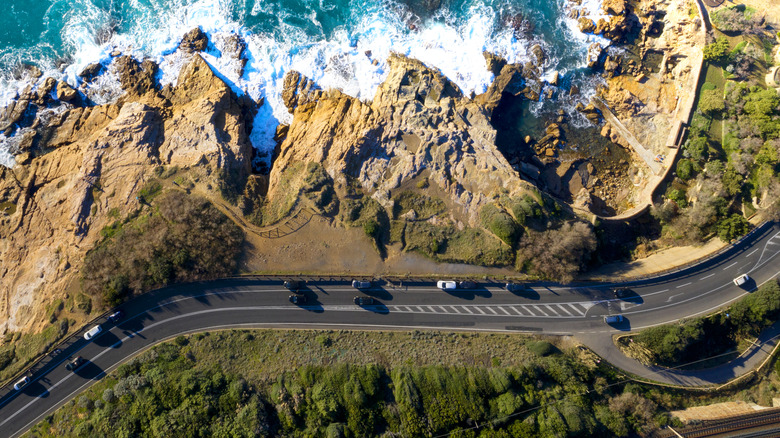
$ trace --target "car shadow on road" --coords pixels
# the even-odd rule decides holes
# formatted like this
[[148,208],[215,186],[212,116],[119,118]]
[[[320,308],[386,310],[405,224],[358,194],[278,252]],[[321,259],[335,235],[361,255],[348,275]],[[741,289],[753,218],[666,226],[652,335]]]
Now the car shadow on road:
[[298,292],[297,295],[305,297],[306,301],[307,302],[296,305],[297,304],[291,304],[305,310],[309,311],[313,313],[324,313],[324,308],[322,304],[318,299],[318,297],[316,293],[310,290],[301,288]]
[[634,304],[643,304],[644,300],[641,296],[632,290],[628,290],[625,292],[623,292],[621,296],[616,299]]
[[363,309],[371,312],[383,315],[389,314],[389,308],[384,304],[376,300],[375,300],[374,304],[362,306],[358,306]]
[[745,283],[739,286],[738,287],[748,292],[753,292],[757,290],[758,286],[755,280],[752,277],[745,281]]
[[492,297],[492,293],[488,290],[482,287],[471,289],[465,289],[445,290],[444,292],[456,298],[467,300],[473,300],[478,297],[484,298],[488,298]]
[[122,341],[113,333],[109,331],[105,331],[102,335],[96,338],[93,343],[101,347],[108,348],[118,348],[122,346]]
[[50,394],[48,389],[42,384],[40,380],[36,380],[21,389],[21,393],[28,396],[32,397],[41,398],[47,398]]
[[388,291],[384,289],[380,288],[374,288],[372,289],[366,289],[361,291],[365,294],[371,296],[377,299],[388,301],[393,301],[393,295]]
[[510,291],[513,295],[523,298],[531,300],[540,300],[540,294],[533,289],[529,288],[520,290]]
[[87,362],[80,367],[74,371],[74,374],[84,379],[89,380],[98,380],[105,374],[103,370],[91,361],[87,360]]

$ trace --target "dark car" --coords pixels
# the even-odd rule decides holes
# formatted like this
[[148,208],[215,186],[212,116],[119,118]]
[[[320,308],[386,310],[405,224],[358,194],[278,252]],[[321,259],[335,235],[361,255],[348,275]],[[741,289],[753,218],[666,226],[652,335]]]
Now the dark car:
[[352,287],[358,289],[368,289],[372,287],[372,283],[371,281],[361,280],[353,280],[352,283]]
[[74,371],[75,370],[86,362],[86,361],[83,357],[79,356],[73,360],[67,363],[66,365],[66,369],[70,371]]
[[292,280],[288,280],[283,283],[284,287],[291,291],[297,292],[301,287],[301,282],[299,281]]
[[359,306],[363,306],[370,305],[374,304],[374,300],[372,297],[364,296],[358,296],[354,298],[354,303]]
[[506,290],[512,292],[524,292],[529,290],[529,289],[526,285],[518,283],[508,283],[504,286]]
[[616,288],[618,289],[614,289],[613,294],[616,298],[624,298],[632,296],[632,290],[628,288]]
[[124,312],[120,310],[117,311],[108,316],[108,321],[115,323],[122,319],[124,316]]
[[477,287],[477,283],[476,283],[472,281],[462,281],[458,283],[458,287],[461,289],[474,289]]
[[307,297],[304,295],[292,295],[290,296],[289,297],[289,301],[293,304],[298,305],[305,304],[307,301]]

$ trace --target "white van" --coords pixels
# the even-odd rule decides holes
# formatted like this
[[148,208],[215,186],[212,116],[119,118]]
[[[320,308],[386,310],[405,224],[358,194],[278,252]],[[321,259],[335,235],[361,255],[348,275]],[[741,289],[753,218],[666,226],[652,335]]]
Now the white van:
[[91,329],[84,334],[84,339],[88,341],[95,337],[97,335],[102,331],[102,327],[100,325],[96,325]]

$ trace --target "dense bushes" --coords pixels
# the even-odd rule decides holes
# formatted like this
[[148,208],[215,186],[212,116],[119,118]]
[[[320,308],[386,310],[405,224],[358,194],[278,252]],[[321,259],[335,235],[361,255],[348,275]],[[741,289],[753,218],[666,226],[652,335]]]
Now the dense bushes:
[[509,246],[513,247],[520,234],[521,229],[515,221],[513,217],[498,207],[494,204],[488,204],[483,207],[480,212],[480,218],[482,225]]
[[684,322],[654,327],[642,331],[636,339],[651,352],[655,361],[668,365],[676,365],[714,356],[735,347],[740,338],[757,336],[762,330],[780,318],[780,286],[777,281],[770,281],[751,294],[733,304],[724,311],[710,316],[692,319]]
[[[540,357],[514,367],[418,366],[400,365],[389,369],[376,364],[358,365],[337,364],[329,367],[306,365],[265,380],[248,381],[217,366],[223,353],[209,348],[207,357],[195,352],[190,344],[171,342],[159,346],[133,360],[33,429],[34,436],[151,436],[155,437],[246,436],[368,437],[383,436],[426,437],[449,433],[468,438],[509,437],[624,436],[634,433],[645,433],[667,421],[668,417],[659,413],[656,404],[634,390],[623,392],[603,377],[597,377],[598,369],[568,354]],[[247,336],[235,332],[230,336]]]
[[754,9],[741,5],[719,9],[712,12],[711,17],[712,24],[721,31],[726,32],[732,32],[751,33],[756,31],[759,27],[762,21],[759,13],[758,15]]
[[540,232],[529,230],[518,245],[516,260],[517,268],[539,276],[543,278],[565,283],[572,281],[574,277],[586,264],[597,247],[597,240],[592,228],[589,224],[581,222],[571,222],[563,224],[560,228]]
[[107,235],[107,239],[87,255],[82,273],[82,282],[85,292],[102,297],[107,304],[116,305],[131,293],[141,292],[173,282],[213,278],[230,274],[235,270],[237,257],[243,240],[243,233],[233,222],[204,199],[176,191],[165,193],[156,199],[153,205],[153,211],[130,219],[120,227],[112,227],[113,232]]
[[703,50],[704,58],[705,61],[713,63],[719,63],[728,59],[730,48],[728,38],[721,36],[714,42],[705,46]]

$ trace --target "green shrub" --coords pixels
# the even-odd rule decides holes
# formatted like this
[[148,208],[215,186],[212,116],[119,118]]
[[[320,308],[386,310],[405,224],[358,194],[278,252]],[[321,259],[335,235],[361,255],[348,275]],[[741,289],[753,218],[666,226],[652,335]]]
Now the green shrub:
[[687,206],[687,197],[685,191],[681,189],[670,188],[666,194],[667,198],[675,202],[679,207],[684,208]]
[[530,351],[539,356],[546,356],[556,352],[557,348],[550,343],[546,341],[531,341],[526,344],[526,348]]
[[494,204],[489,204],[482,207],[480,213],[480,217],[482,225],[505,243],[511,247],[514,246],[520,234],[520,228],[511,215],[500,209]]
[[379,231],[379,225],[374,219],[370,219],[363,223],[363,229],[366,235],[372,238],[376,237]]
[[688,180],[694,176],[694,166],[692,161],[687,159],[682,159],[678,161],[676,169],[677,176],[684,181]]
[[713,43],[706,45],[703,50],[705,61],[713,63],[721,63],[727,61],[730,49],[728,38],[721,36]]
[[720,240],[727,243],[746,234],[749,230],[750,226],[749,222],[741,215],[734,214],[718,222],[717,229],[718,236]]
[[157,179],[152,179],[147,182],[142,188],[139,192],[138,196],[140,201],[147,203],[151,202],[155,197],[161,193],[163,187],[161,183]]
[[717,117],[721,115],[726,108],[724,98],[722,92],[716,89],[717,90],[702,90],[698,104],[698,109],[710,117]]

